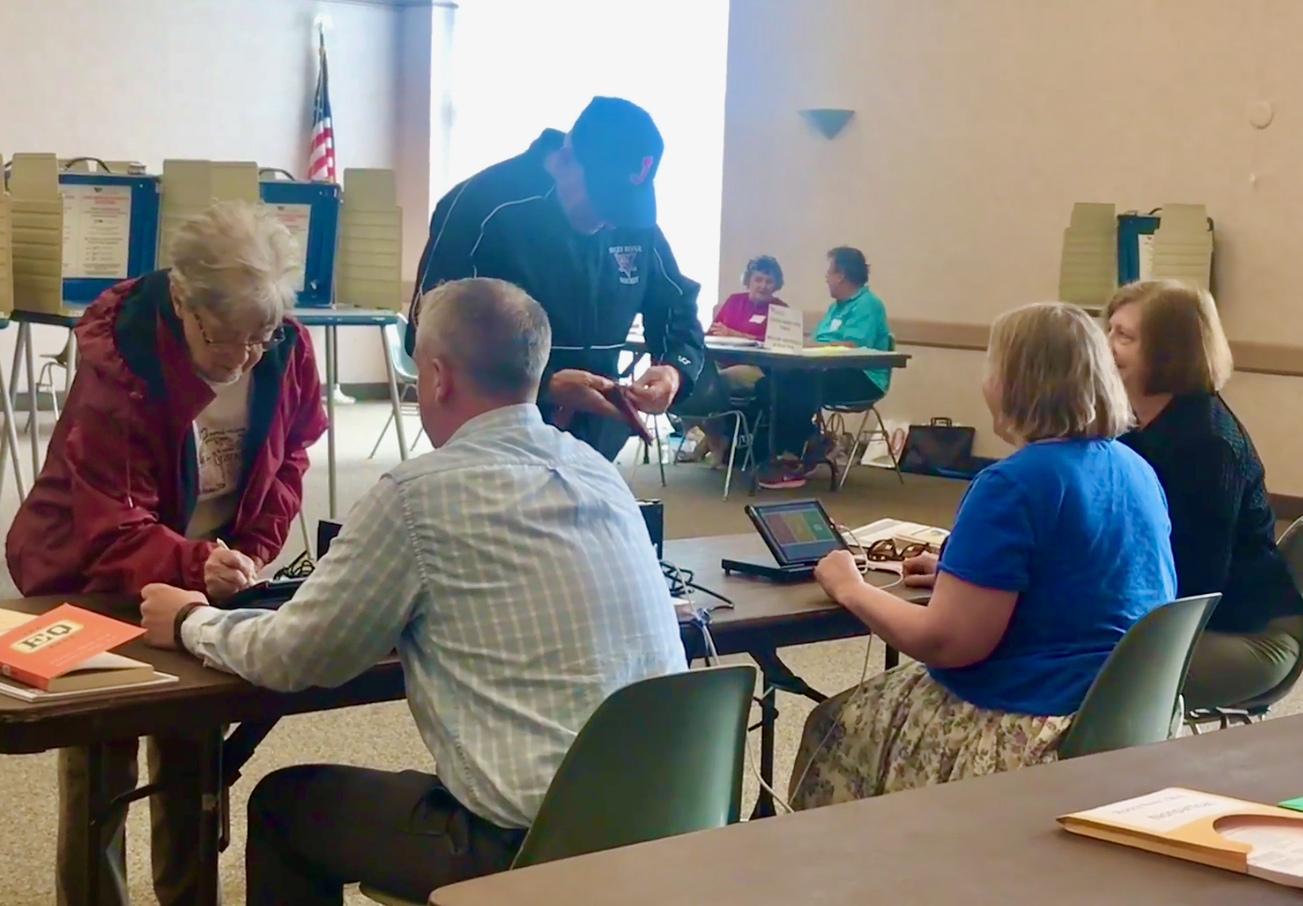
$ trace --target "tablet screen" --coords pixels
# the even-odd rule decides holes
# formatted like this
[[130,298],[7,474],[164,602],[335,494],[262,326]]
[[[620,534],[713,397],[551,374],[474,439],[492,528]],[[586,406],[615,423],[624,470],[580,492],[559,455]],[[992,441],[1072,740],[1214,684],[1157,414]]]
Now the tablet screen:
[[775,549],[774,553],[780,563],[810,563],[845,545],[816,500],[806,500],[778,504],[758,505],[751,508],[762,527],[762,533]]

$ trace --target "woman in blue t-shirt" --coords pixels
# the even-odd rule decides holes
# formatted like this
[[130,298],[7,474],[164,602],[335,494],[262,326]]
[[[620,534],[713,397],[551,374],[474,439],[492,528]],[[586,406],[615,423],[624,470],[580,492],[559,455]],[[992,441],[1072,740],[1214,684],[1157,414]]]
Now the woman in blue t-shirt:
[[1060,739],[1107,656],[1131,625],[1150,610],[1175,598],[1176,583],[1166,502],[1156,474],[1139,455],[1115,439],[1130,425],[1129,403],[1102,329],[1079,307],[1045,302],[1008,312],[993,323],[983,390],[996,433],[1018,449],[978,475],[960,504],[952,533],[939,557],[928,555],[905,562],[905,583],[934,589],[928,607],[917,606],[865,582],[849,552],[834,552],[819,564],[815,576],[829,595],[861,619],[877,636],[915,661],[884,673],[817,705],[806,724],[788,795],[794,808],[807,808],[1020,767],[1053,759]]

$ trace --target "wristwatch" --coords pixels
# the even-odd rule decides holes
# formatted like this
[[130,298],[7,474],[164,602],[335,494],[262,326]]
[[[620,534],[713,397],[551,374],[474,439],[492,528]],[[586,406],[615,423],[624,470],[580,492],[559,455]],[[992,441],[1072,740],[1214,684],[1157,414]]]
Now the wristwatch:
[[182,628],[185,621],[191,614],[195,610],[200,607],[205,606],[205,602],[193,601],[184,605],[178,610],[174,619],[174,644],[177,649],[183,651],[187,650],[184,644],[182,634]]

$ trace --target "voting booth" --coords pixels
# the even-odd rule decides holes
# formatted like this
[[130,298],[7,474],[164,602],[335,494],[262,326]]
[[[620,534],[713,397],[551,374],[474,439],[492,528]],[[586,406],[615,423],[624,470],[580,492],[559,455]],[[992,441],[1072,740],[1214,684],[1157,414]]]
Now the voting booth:
[[90,172],[88,168],[64,168],[54,154],[16,154],[6,173],[12,222],[13,305],[18,309],[55,313],[87,304],[114,283],[155,269],[159,218],[159,178],[141,173]]
[[1143,214],[1133,211],[1117,215],[1113,204],[1079,203],[1074,206],[1068,228],[1064,232],[1059,274],[1059,298],[1091,310],[1101,309],[1118,286],[1137,280],[1175,279],[1210,290],[1215,228],[1203,205],[1170,204]]
[[298,247],[298,258],[294,281],[299,307],[326,307],[333,303],[335,255],[340,215],[340,190],[337,184],[267,178],[272,171],[263,170],[259,186],[261,199],[288,228]]
[[1186,280],[1206,289],[1210,287],[1214,224],[1202,205],[1169,205],[1143,214],[1131,212],[1119,215],[1117,224],[1118,278],[1120,284],[1140,280],[1172,278]]

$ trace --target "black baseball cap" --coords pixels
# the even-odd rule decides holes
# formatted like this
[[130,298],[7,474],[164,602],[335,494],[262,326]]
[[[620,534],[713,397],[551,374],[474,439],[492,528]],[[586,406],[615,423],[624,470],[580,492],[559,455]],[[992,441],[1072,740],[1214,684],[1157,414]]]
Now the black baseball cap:
[[616,227],[650,228],[656,225],[656,205],[653,181],[664,151],[664,141],[649,113],[637,105],[621,98],[595,97],[579,116],[570,132],[571,147],[577,160],[584,170],[584,182],[590,199],[599,216]]

